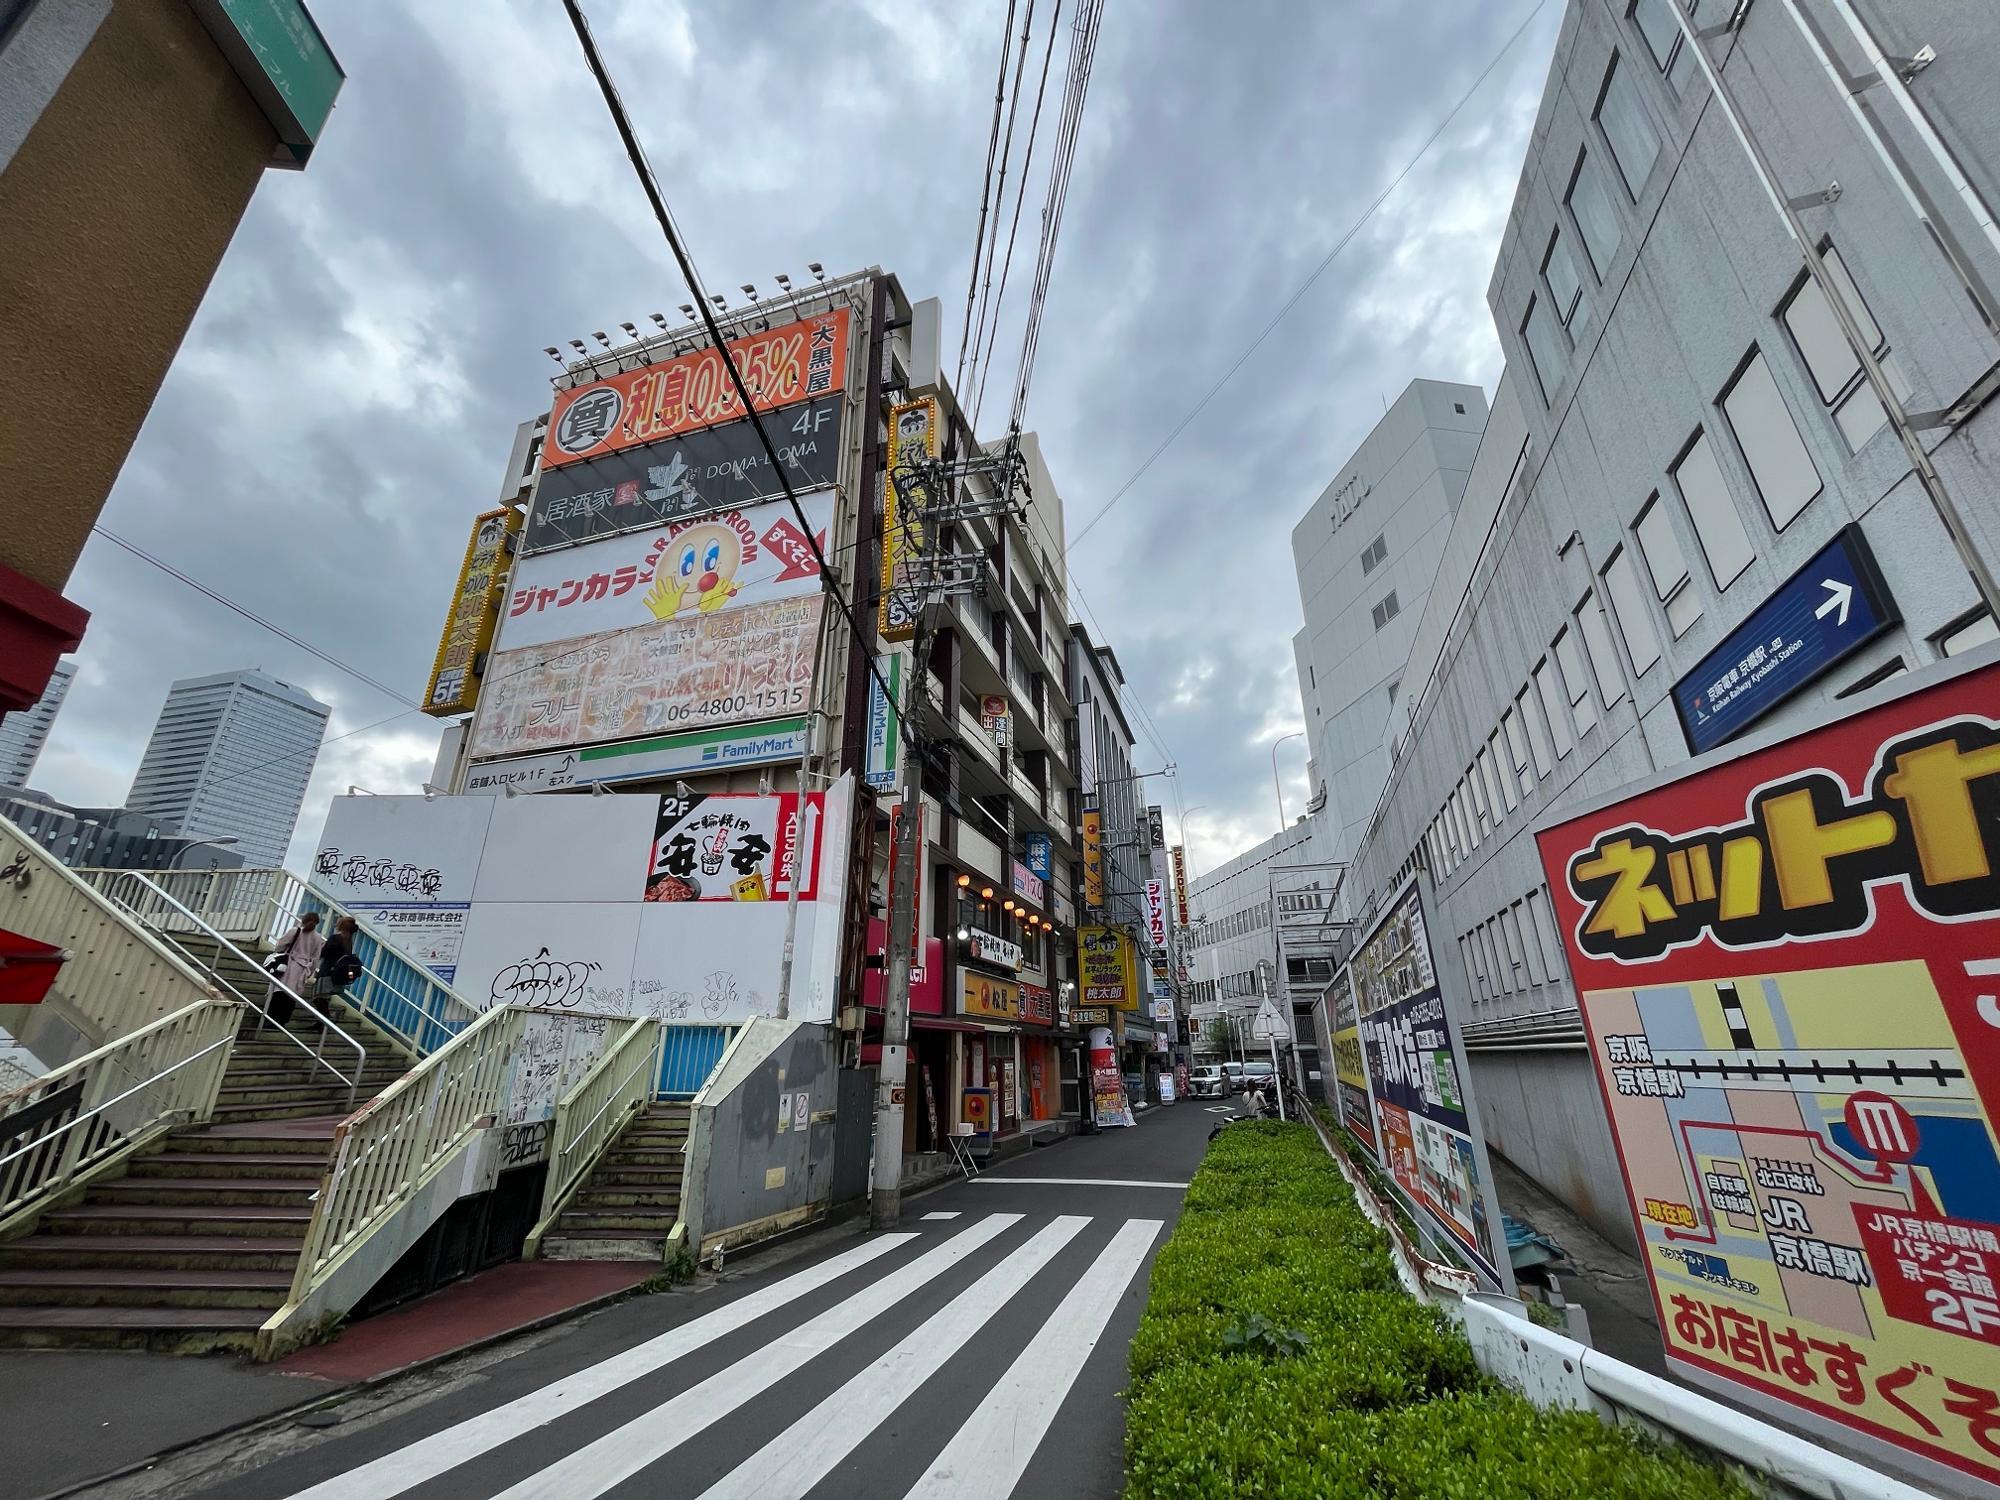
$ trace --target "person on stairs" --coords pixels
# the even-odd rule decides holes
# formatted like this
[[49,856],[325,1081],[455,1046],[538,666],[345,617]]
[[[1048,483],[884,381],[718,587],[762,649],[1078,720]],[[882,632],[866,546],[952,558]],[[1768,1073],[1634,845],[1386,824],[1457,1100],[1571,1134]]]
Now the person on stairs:
[[326,939],[318,931],[320,919],[319,912],[306,912],[275,952],[267,965],[276,979],[267,996],[267,1014],[280,1027],[289,1023],[296,1007],[296,997],[307,995],[317,971]]
[[331,997],[342,991],[360,975],[363,966],[360,957],[352,951],[357,927],[356,919],[343,915],[336,922],[333,936],[326,941],[320,953],[315,998]]

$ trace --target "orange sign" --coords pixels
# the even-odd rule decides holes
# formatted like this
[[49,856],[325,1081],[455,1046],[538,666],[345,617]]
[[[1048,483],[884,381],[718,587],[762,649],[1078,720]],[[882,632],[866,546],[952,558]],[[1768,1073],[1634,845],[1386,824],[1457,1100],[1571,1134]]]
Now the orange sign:
[[[745,413],[721,355],[713,346],[556,394],[542,460],[545,469],[654,442],[743,417]],[[844,390],[850,313],[844,306],[823,314],[728,342],[727,346],[759,411],[771,410]]]
[[1019,984],[990,977],[968,969],[963,973],[962,1014],[1004,1019],[1019,1019],[1021,1015],[1021,992]]

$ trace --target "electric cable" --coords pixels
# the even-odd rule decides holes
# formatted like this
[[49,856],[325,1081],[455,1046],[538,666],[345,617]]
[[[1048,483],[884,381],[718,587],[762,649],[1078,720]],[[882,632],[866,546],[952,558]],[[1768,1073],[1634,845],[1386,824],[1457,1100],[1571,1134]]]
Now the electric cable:
[[982,187],[974,254],[969,278],[965,317],[953,389],[962,387],[968,344],[971,334],[979,264],[986,240],[990,190],[1000,131],[1007,65],[1011,52],[1013,19],[1017,0],[1009,0],[1007,15],[1003,25],[1001,50],[985,171]]

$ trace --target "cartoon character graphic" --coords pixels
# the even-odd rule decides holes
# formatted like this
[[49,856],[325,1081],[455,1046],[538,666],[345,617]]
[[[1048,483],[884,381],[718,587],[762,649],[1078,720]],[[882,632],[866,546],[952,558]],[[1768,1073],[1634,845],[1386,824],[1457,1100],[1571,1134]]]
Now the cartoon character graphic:
[[736,533],[722,524],[701,524],[680,533],[660,559],[653,585],[644,602],[657,619],[671,619],[690,606],[702,613],[712,613],[724,607],[743,587],[735,578],[743,559],[743,543]]

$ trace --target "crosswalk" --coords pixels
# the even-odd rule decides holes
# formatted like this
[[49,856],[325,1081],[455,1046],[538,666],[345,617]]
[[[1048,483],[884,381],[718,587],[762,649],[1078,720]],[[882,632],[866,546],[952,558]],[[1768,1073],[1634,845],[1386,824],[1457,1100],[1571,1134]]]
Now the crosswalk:
[[914,1231],[878,1235],[579,1370],[382,1451],[357,1438],[344,1471],[303,1488],[252,1484],[241,1493],[301,1500],[384,1500],[410,1492],[482,1500],[590,1500],[609,1492],[722,1500],[773,1500],[839,1493],[930,1500],[1004,1500],[1013,1495],[1121,1302],[1144,1295],[1138,1277],[1163,1228],[1163,1220],[996,1212],[920,1222]]

